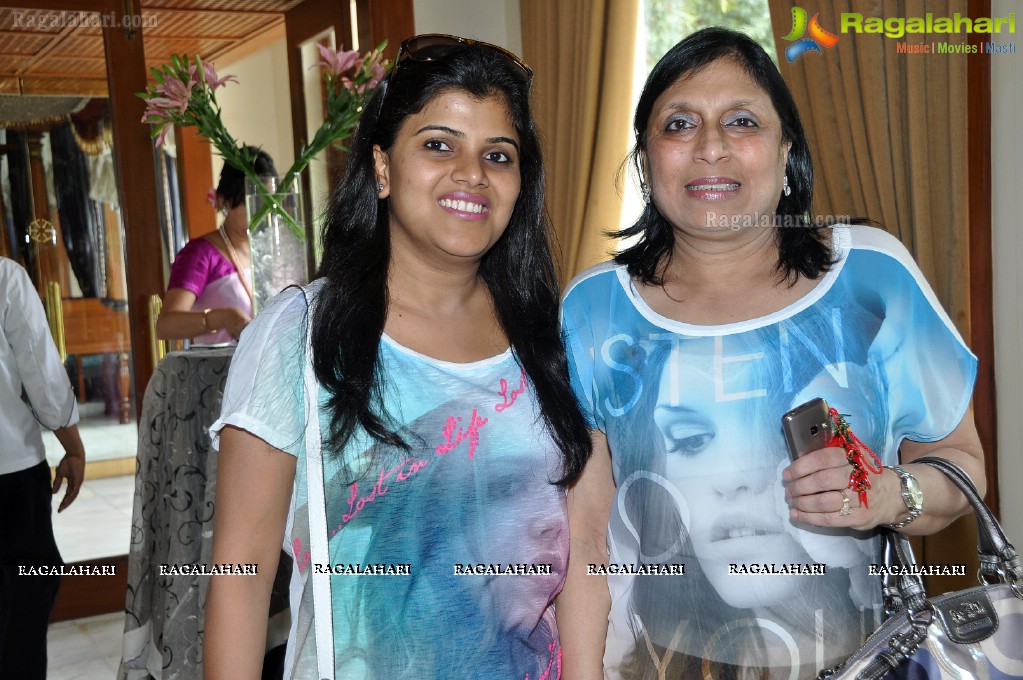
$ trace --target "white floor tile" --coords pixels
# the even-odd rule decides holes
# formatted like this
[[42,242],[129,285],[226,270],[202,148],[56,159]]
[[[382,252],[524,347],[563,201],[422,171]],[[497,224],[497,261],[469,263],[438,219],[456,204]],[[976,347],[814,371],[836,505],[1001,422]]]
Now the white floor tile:
[[119,662],[124,616],[121,612],[108,614],[52,624],[48,632],[48,680],[111,680],[115,678]]
[[127,553],[130,542],[134,479],[132,475],[84,481],[77,499],[63,512],[58,514],[56,510],[62,497],[62,492],[53,497],[53,521],[55,537],[64,561],[69,563]]
[[[135,458],[138,443],[137,426],[135,422],[120,424],[115,417],[93,416],[83,413],[79,425],[79,432],[85,447],[87,459],[93,461],[108,460],[118,458]],[[65,452],[56,438],[50,431],[43,431],[43,439],[47,459],[51,467],[57,464]]]
[[117,668],[104,659],[89,659],[71,663],[49,663],[47,671],[47,680],[113,680],[116,676]]
[[[54,533],[63,558],[68,563],[125,554],[129,547],[134,488],[134,475],[125,475],[109,478],[86,480],[75,502],[61,514],[55,513],[64,490],[54,497],[53,510]],[[115,680],[120,660],[124,622],[123,611],[99,616],[51,624],[48,634],[48,680]]]

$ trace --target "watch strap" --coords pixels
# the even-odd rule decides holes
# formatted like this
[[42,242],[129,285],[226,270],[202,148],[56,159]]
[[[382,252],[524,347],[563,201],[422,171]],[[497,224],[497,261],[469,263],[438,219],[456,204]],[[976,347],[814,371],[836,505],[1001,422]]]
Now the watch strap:
[[921,515],[923,511],[922,502],[919,507],[912,504],[910,497],[908,486],[911,480],[916,483],[915,477],[899,465],[887,466],[900,477],[901,489],[900,495],[909,513],[905,519],[899,522],[886,525],[889,529],[901,529],[908,525]]

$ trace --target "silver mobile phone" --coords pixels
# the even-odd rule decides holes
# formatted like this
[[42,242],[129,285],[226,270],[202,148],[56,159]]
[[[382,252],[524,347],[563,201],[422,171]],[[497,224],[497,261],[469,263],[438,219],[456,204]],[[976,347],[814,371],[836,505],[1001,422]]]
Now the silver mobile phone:
[[789,411],[782,416],[782,426],[791,457],[793,461],[809,452],[826,447],[833,435],[833,427],[827,402],[822,398],[815,398]]

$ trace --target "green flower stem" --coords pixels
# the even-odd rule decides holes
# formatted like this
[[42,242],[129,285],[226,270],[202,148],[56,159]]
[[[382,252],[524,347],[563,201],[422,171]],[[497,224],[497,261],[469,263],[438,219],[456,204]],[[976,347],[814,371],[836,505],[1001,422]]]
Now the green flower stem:
[[249,220],[249,232],[253,231],[258,224],[269,217],[272,213],[278,215],[300,242],[305,242],[305,233],[303,228],[283,207],[285,198],[290,191],[295,175],[291,173],[294,167],[283,180],[276,193],[271,193],[263,183],[262,179],[251,170],[246,170],[245,174],[257,188],[261,198],[261,206]]
[[250,218],[249,229],[251,231],[272,212],[278,214],[299,240],[304,243],[305,237],[304,230],[287,211],[278,207],[284,205],[283,200],[290,191],[295,178],[302,172],[312,159],[332,144],[344,148],[341,143],[350,136],[349,130],[353,128],[358,119],[358,115],[347,117],[339,124],[325,125],[318,130],[310,144],[304,148],[296,160],[284,175],[276,193],[271,193],[251,168],[251,162],[241,166],[246,168],[245,174],[256,186],[263,201],[259,210]]
[[[324,122],[284,176],[276,192],[268,190],[254,170],[255,155],[245,151],[224,127],[220,107],[216,100],[215,89],[223,85],[224,81],[208,83],[202,60],[197,57],[193,60],[175,54],[171,55],[171,64],[149,69],[157,85],[137,94],[146,101],[165,95],[165,83],[171,79],[178,79],[191,91],[184,111],[174,108],[162,109],[148,113],[146,121],[155,126],[152,133],[153,138],[165,133],[167,125],[196,127],[199,135],[212,145],[225,162],[241,170],[257,188],[262,204],[249,221],[249,231],[272,214],[277,214],[302,243],[305,239],[305,231],[302,225],[284,209],[285,198],[290,191],[295,178],[303,171],[312,159],[332,144],[344,149],[343,144],[357,124],[364,105],[370,97],[387,62],[380,60],[380,54],[386,45],[385,40],[360,61],[361,66],[351,74],[352,80],[345,86],[346,77],[330,72],[326,73],[327,97],[327,114]],[[193,81],[190,68],[197,68],[198,82]]]

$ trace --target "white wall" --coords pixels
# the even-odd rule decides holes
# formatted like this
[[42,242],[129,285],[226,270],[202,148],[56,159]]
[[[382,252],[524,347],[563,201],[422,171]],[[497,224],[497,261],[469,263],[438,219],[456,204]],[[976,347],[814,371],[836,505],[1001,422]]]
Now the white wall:
[[518,55],[522,55],[522,48],[519,0],[414,0],[414,20],[416,33],[442,33],[474,38],[502,46]]
[[[1023,232],[1023,173],[1019,170],[1023,156],[1023,129],[1019,124],[1019,113],[1023,108],[1023,53],[991,55],[992,101],[992,155],[994,270],[995,360],[997,395],[1000,505],[1003,525],[1010,539],[1019,547],[1023,542],[1023,493],[1019,490],[1023,477],[1023,332],[1023,316],[1020,299],[1023,294]],[[993,0],[991,10],[993,16],[1006,16],[1019,7],[1013,0]],[[1009,38],[1017,44],[1017,49],[1023,48],[1023,40]]]
[[[216,92],[222,110],[226,128],[238,142],[261,147],[271,155],[278,170],[283,173],[294,161],[286,45],[283,39],[234,62],[215,63],[219,75],[231,74],[238,78],[239,83],[231,83]],[[220,156],[213,154],[214,184],[218,181],[223,162]]]

